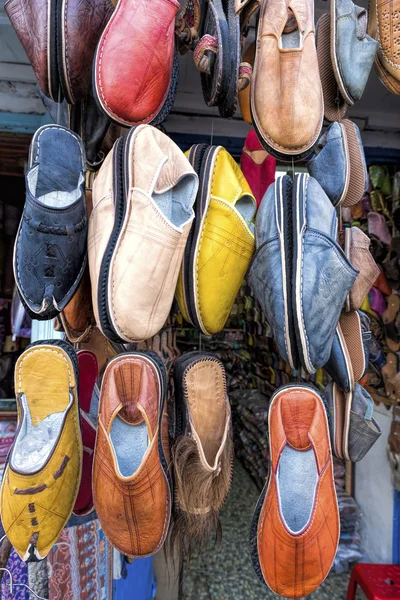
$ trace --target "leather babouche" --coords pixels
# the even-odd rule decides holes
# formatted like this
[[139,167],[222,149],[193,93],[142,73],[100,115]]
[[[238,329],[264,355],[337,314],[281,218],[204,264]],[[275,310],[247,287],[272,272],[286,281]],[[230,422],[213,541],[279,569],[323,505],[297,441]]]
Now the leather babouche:
[[333,564],[339,540],[339,513],[333,476],[333,464],[326,411],[321,396],[313,387],[293,384],[278,389],[272,397],[269,412],[268,426],[271,463],[271,473],[256,507],[251,528],[252,559],[257,574],[275,593],[288,598],[301,598],[309,595],[324,581]]
[[176,297],[181,311],[185,319],[200,329],[206,335],[211,335],[223,329],[252,258],[255,248],[253,219],[256,211],[256,201],[244,176],[238,165],[228,152],[222,147],[200,144],[192,147],[188,153],[189,160],[199,177],[199,188],[195,205],[196,219],[186,247],[176,292]]
[[112,13],[113,8],[110,0],[9,0],[5,5],[5,10],[19,38],[32,66],[41,89],[45,95],[59,103],[64,97],[69,103],[74,104],[85,97],[91,85],[92,63],[98,41],[102,32]]
[[400,94],[400,31],[398,27],[400,10],[400,0],[394,0],[391,2],[378,2],[378,0],[371,0],[369,7],[368,34],[380,43],[375,58],[375,65],[376,71],[383,84],[393,93]]
[[171,542],[180,557],[205,543],[209,535],[218,532],[219,521],[218,517],[219,511],[228,494],[231,483],[233,464],[233,449],[231,412],[227,391],[225,370],[221,362],[212,353],[200,352],[190,352],[178,358],[174,368],[175,395],[173,409],[169,414],[172,443],[172,452],[175,487],[175,500],[173,524],[171,532]]
[[193,168],[176,144],[162,132],[149,125],[141,125],[117,141],[105,160],[93,184],[93,209],[89,223],[88,250],[94,312],[98,326],[112,342],[136,342],[150,338],[162,328],[170,312],[185,246],[194,217],[192,206],[197,192],[198,180]]
[[257,33],[256,50],[251,87],[251,109],[253,124],[262,145],[274,156],[283,160],[300,160],[308,155],[317,141],[322,127],[324,113],[322,89],[319,72],[314,33],[314,0],[265,0],[261,7]]
[[36,561],[45,558],[56,542],[71,514],[79,489],[82,465],[82,443],[79,422],[77,387],[79,373],[76,353],[68,343],[58,340],[51,340],[31,344],[17,360],[15,372],[15,389],[18,406],[18,429],[7,460],[1,490],[0,508],[3,527],[8,538],[21,558],[26,561]]
[[93,491],[95,508],[103,530],[111,544],[125,556],[142,557],[154,554],[162,547],[167,533],[170,519],[172,498],[169,465],[170,460],[168,432],[168,420],[166,410],[166,372],[162,362],[155,353],[124,353],[111,360],[106,369],[101,386],[98,430],[93,469]]
[[175,17],[180,5],[177,0],[119,0],[114,13],[103,33],[96,52],[93,75],[95,93],[100,107],[111,119],[122,125],[135,126],[145,123],[156,123],[157,117],[161,121],[166,117],[173,104],[177,84],[179,64],[175,50]]

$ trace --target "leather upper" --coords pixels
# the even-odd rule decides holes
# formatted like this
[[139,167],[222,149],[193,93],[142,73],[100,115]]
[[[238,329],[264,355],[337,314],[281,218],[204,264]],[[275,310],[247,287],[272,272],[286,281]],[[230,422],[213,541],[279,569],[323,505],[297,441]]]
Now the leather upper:
[[[68,0],[65,4],[65,10],[60,17],[61,31],[54,32],[49,23],[49,14],[56,0],[10,0],[5,4],[5,9],[31,63],[40,87],[45,95],[58,102],[58,90],[51,90],[50,77],[50,54],[54,55],[54,64],[61,63],[63,82],[63,91],[68,101],[73,104],[85,97],[89,90],[91,82],[91,68],[97,43],[101,34],[112,12],[111,0]],[[58,49],[52,45],[54,37],[58,38]],[[57,8],[61,10],[61,2]],[[57,56],[62,48],[61,56]]]
[[[159,451],[160,437],[167,464],[169,463],[168,428],[167,412],[163,412],[161,429],[159,425],[160,397],[162,393],[154,364],[144,355],[128,355],[118,355],[108,365],[102,382],[99,411],[99,420],[93,471],[93,492],[96,511],[102,527],[111,544],[123,554],[130,556],[141,557],[153,554],[161,548],[168,530],[172,499],[168,479],[161,463]],[[126,423],[133,427],[146,421],[149,438],[149,445],[136,472],[131,477],[122,477],[118,469],[115,452],[110,437],[111,428],[117,415]]]
[[[198,234],[199,239],[195,259],[195,293],[197,300],[197,313],[203,332],[207,335],[211,335],[223,329],[239,289],[242,283],[254,253],[255,243],[252,222],[256,208],[256,202],[249,186],[240,168],[230,154],[224,148],[219,148],[210,171],[210,181],[204,180],[200,181],[199,191],[204,186],[209,186],[209,204],[204,222]],[[184,318],[190,321],[185,304],[184,284],[181,271],[177,287],[176,296]],[[242,217],[239,211],[241,202],[246,202],[247,220]]]
[[[26,350],[17,360],[15,374],[15,390],[19,404],[19,426],[24,417],[19,396],[24,393],[35,425],[51,412],[60,412],[67,407],[72,393],[73,401],[64,418],[61,433],[53,451],[42,468],[31,474],[25,474],[16,470],[11,466],[14,443],[6,468],[1,490],[1,502],[0,506],[3,525],[8,538],[21,558],[25,560],[31,555],[39,559],[44,558],[57,540],[71,513],[78,491],[81,476],[82,444],[79,423],[79,411],[77,397],[77,385],[73,366],[68,353],[61,348],[50,344],[42,343]],[[51,400],[51,410],[47,401]]]
[[[284,387],[276,393],[270,408],[269,422],[271,465],[271,475],[259,517],[257,532],[257,546],[259,563],[264,580],[274,592],[288,598],[300,598],[308,595],[322,583],[328,574],[334,559],[339,539],[339,515],[334,484],[332,459],[327,420],[323,403],[318,393],[305,386]],[[280,511],[278,497],[277,480],[281,453],[287,444],[299,452],[313,449],[318,472],[318,481],[313,506],[312,516],[304,530],[294,535],[286,526]]]
[[400,6],[400,0],[393,0],[393,2],[378,2],[378,0],[373,0],[370,4],[369,11],[368,34],[379,42],[379,46],[375,60],[379,76],[383,79],[386,86],[394,93],[399,93],[400,71],[400,31],[398,27]]
[[[254,124],[260,135],[271,149],[284,154],[301,154],[312,148],[318,137],[323,123],[323,99],[317,59],[314,31],[314,13],[312,0],[267,0],[262,3],[258,30],[256,56],[251,87],[251,105]],[[300,34],[300,47],[293,49],[291,43],[289,48],[282,47],[281,40],[288,18],[288,10],[293,12]]]
[[350,246],[349,257],[350,261],[355,268],[359,270],[358,276],[349,293],[349,305],[350,309],[355,310],[359,309],[374,284],[380,273],[379,269],[369,249],[370,243],[369,237],[358,227],[351,227],[351,230],[346,230],[346,235],[350,235]]
[[119,0],[117,7],[99,42],[95,62],[95,86],[98,99],[104,111],[113,119],[122,124],[132,126],[151,122],[159,113],[166,99],[170,85],[174,56],[174,39],[175,17],[180,5],[176,0]]
[[[113,326],[123,340],[134,342],[150,338],[159,331],[167,319],[172,303],[185,246],[194,216],[192,208],[198,186],[197,177],[186,158],[173,141],[160,131],[144,124],[134,130],[129,147],[129,188],[125,222],[112,258],[108,277],[111,284],[108,289]],[[98,280],[103,256],[110,238],[114,222],[113,149],[106,158],[93,185],[93,211],[90,218],[89,227],[88,247],[93,303],[96,320],[99,325],[98,292]],[[179,227],[173,225],[160,209],[156,201],[156,195],[182,188],[183,180],[187,182],[185,200],[187,211],[186,221]]]

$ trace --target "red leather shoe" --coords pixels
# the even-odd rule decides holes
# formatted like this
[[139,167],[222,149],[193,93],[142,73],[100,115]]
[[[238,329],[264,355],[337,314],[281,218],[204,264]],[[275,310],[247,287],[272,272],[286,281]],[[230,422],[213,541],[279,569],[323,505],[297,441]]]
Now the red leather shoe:
[[109,117],[120,125],[129,126],[136,126],[140,124],[160,122],[157,118],[162,111],[165,119],[173,103],[173,99],[169,93],[177,85],[177,73],[178,63],[175,59],[175,16],[181,4],[176,0],[119,0],[115,10],[100,39],[96,53],[94,67],[94,86],[95,94],[100,106]]
[[82,436],[83,452],[82,477],[78,494],[73,511],[76,516],[83,516],[88,514],[94,510],[92,491],[92,471],[93,459],[96,436],[96,429],[92,422],[88,416],[93,390],[98,377],[98,366],[95,354],[86,350],[79,350],[77,354],[79,366],[79,389],[80,423]]

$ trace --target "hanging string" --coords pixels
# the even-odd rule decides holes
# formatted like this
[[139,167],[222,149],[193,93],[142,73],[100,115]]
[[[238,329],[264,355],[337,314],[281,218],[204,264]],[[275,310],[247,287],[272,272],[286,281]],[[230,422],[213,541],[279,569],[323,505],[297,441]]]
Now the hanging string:
[[212,112],[212,117],[211,130],[210,141],[210,145],[213,145],[214,129],[215,110],[215,107],[213,107]]
[[6,572],[9,576],[9,583],[2,582],[1,586],[2,585],[9,586],[9,593],[12,594],[13,592],[13,587],[24,587],[28,589],[30,593],[31,593],[37,598],[40,600],[48,600],[48,598],[45,598],[40,596],[27,585],[23,583],[15,583],[12,576],[11,572],[6,568],[0,568],[0,571],[2,571]]
[[60,118],[61,100],[61,88],[59,85],[58,91],[58,95],[57,112],[57,123],[59,126],[60,122]]

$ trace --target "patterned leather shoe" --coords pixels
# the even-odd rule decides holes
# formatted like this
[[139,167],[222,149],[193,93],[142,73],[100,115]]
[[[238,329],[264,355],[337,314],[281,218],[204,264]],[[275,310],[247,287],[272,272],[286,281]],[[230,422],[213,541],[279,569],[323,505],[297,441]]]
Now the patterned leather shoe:
[[86,266],[87,232],[87,215],[84,185],[85,177],[85,156],[81,140],[74,132],[57,125],[46,125],[37,130],[31,142],[29,161],[29,169],[26,175],[26,201],[14,248],[14,274],[20,297],[33,319],[46,320],[53,318],[64,309],[78,288]]

